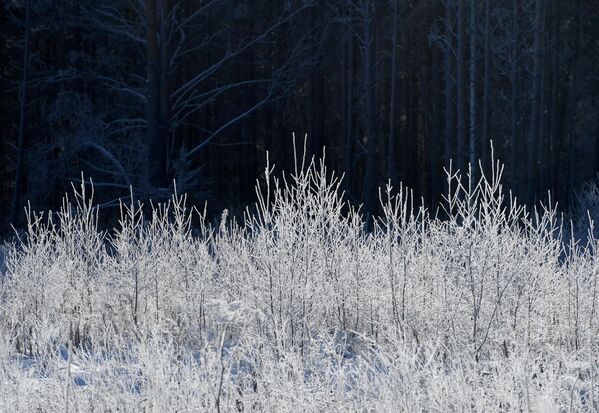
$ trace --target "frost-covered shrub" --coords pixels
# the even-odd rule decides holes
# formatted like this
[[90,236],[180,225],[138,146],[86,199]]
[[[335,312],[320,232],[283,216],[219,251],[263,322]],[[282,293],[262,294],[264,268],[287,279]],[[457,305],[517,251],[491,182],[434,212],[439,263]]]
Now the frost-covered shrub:
[[0,410],[147,411],[336,411],[359,410],[392,411],[548,411],[562,409],[589,411],[597,410],[597,241],[578,245],[565,236],[552,205],[529,211],[501,192],[501,166],[477,182],[450,172],[443,219],[418,204],[406,188],[380,190],[381,213],[365,231],[360,211],[345,203],[339,191],[340,180],[327,172],[323,162],[313,161],[281,180],[274,179],[268,167],[254,208],[249,208],[240,222],[223,213],[219,226],[211,227],[197,210],[187,207],[185,196],[179,196],[145,214],[141,204],[122,204],[118,228],[108,233],[99,231],[91,197],[84,184],[57,214],[29,214],[27,232],[16,245],[7,245],[6,273],[0,284]]

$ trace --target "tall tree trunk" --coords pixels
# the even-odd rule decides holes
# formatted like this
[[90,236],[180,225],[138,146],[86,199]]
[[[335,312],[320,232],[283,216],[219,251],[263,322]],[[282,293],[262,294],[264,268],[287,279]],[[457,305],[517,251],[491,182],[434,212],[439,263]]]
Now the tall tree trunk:
[[[444,90],[445,98],[445,113],[444,136],[444,147],[445,167],[447,170],[455,154],[454,151],[455,129],[456,125],[455,120],[455,80],[454,76],[455,74],[454,35],[453,31],[455,21],[452,8],[447,1],[446,8],[446,38],[444,62],[445,68]],[[445,186],[444,191],[446,195],[449,189],[446,180],[444,180]]]
[[354,64],[354,48],[352,28],[349,26],[346,35],[346,42],[344,56],[345,63],[343,89],[345,95],[344,98],[344,151],[343,156],[345,177],[344,175],[344,187],[347,196],[351,197],[353,186],[354,141],[353,128],[353,80],[354,74],[353,70]]
[[160,69],[161,63],[160,54],[160,47],[158,37],[158,25],[156,1],[162,0],[145,0],[145,6],[146,28],[145,34],[146,42],[146,53],[147,87],[146,120],[148,152],[148,163],[150,182],[151,186],[162,186],[164,179],[163,154],[163,137],[161,136],[160,119]]
[[160,55],[159,92],[159,135],[163,141],[162,146],[166,150],[161,161],[163,170],[166,175],[170,169],[170,163],[174,154],[174,134],[170,134],[169,119],[170,112],[169,99],[169,50],[168,37],[166,32],[169,22],[168,23],[170,8],[170,0],[159,0],[160,25],[159,29],[160,35],[159,39]]
[[396,157],[395,153],[396,149],[395,144],[397,138],[396,125],[396,104],[397,100],[396,91],[397,87],[398,41],[398,16],[399,0],[395,0],[393,17],[394,21],[393,31],[392,48],[391,77],[390,106],[389,104],[389,127],[388,146],[387,177],[393,182],[395,182],[397,174],[396,173]]
[[542,64],[543,48],[543,5],[542,0],[536,0],[535,5],[534,46],[532,84],[532,93],[531,116],[530,127],[528,139],[528,152],[527,195],[528,202],[534,202],[537,194],[537,175],[538,167],[537,163],[539,131],[541,111]]
[[[546,175],[548,152],[547,124],[546,107],[546,95],[548,87],[547,74],[547,68],[549,64],[546,54],[543,52],[541,67],[541,74],[540,87],[541,91],[540,98],[539,117],[538,146],[537,173],[538,178],[537,193],[543,197],[546,190]],[[542,22],[543,32],[543,48],[544,50],[546,41],[545,37],[546,15],[545,6],[542,14],[543,24]]]
[[[326,96],[324,92],[325,91],[324,78],[321,66],[322,55],[318,51],[315,57],[316,61],[316,66],[312,70],[309,77],[309,89],[310,93],[309,102],[309,118],[308,149],[312,155],[321,156],[324,144],[324,120],[327,113],[324,113]],[[315,43],[319,34],[319,21],[320,10],[316,7],[311,7],[310,12],[311,30],[314,36]]]
[[483,114],[482,137],[482,159],[483,171],[490,160],[489,159],[490,139],[489,132],[491,119],[491,115],[490,111],[491,107],[491,51],[490,41],[491,39],[490,26],[490,6],[491,0],[486,0],[485,4],[484,43],[484,69],[483,102]]
[[520,11],[519,0],[512,0],[512,46],[510,68],[511,98],[511,123],[510,146],[511,155],[510,158],[510,178],[514,189],[519,188],[518,163],[519,143],[520,111],[519,71],[520,49],[520,34],[519,13]]
[[457,101],[456,105],[457,117],[457,166],[464,174],[465,170],[465,146],[466,124],[465,91],[465,39],[465,0],[458,0],[457,21],[458,26],[457,35],[457,60],[456,64],[457,76]]
[[582,0],[576,0],[576,9],[573,23],[575,40],[574,41],[572,57],[567,73],[569,74],[569,83],[568,104],[567,113],[569,117],[568,121],[569,125],[567,153],[568,154],[567,165],[567,180],[564,192],[568,191],[570,195],[570,203],[573,195],[571,189],[574,188],[576,181],[576,174],[577,170],[574,164],[575,158],[574,154],[577,141],[577,132],[575,127],[575,123],[578,113],[578,69],[576,65],[578,63],[580,55],[582,38],[582,28],[581,19],[582,8],[581,6]]
[[470,47],[469,88],[470,95],[469,108],[469,160],[472,170],[472,180],[474,184],[477,180],[477,174],[476,137],[477,133],[476,128],[477,115],[476,108],[476,47],[477,35],[476,0],[470,0]]
[[374,5],[372,1],[368,0],[365,4],[365,9],[363,29],[364,45],[363,44],[364,54],[364,90],[366,98],[366,134],[367,138],[366,149],[366,161],[363,185],[363,198],[365,211],[368,223],[370,225],[370,218],[374,212],[378,198],[376,190],[377,176],[378,169],[377,164],[378,140],[376,134],[376,111],[375,88],[375,49],[376,45],[373,28],[374,22]]
[[30,21],[31,5],[31,0],[27,0],[25,7],[25,23],[24,46],[23,69],[21,81],[19,88],[19,120],[17,150],[17,157],[15,169],[15,182],[10,219],[11,223],[16,224],[17,221],[23,182],[25,133],[28,101],[27,91],[29,78],[30,56],[30,37],[31,25]]
[[560,13],[559,0],[553,0],[553,22],[551,46],[551,60],[552,74],[551,97],[550,122],[549,143],[549,186],[555,189],[557,186],[557,168],[559,152],[558,131],[560,130],[559,123],[558,103],[560,98],[559,97],[559,50],[560,44],[559,40],[560,24]]
[[[442,68],[441,67],[439,54],[440,50],[437,46],[432,49],[432,60],[430,76],[431,76],[431,105],[432,117],[430,121],[431,125],[429,143],[429,160],[430,186],[429,190],[431,205],[434,209],[438,207],[437,205],[439,196],[440,164],[441,161],[439,153],[441,126],[441,105],[440,80]],[[438,36],[438,25],[433,26],[433,33]],[[435,12],[437,8],[437,2],[435,2]]]

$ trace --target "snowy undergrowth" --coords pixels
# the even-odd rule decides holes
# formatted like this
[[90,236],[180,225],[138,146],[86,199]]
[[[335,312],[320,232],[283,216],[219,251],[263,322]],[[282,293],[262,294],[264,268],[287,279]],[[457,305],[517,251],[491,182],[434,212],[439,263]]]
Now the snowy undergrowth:
[[366,233],[360,212],[343,203],[338,178],[328,175],[323,163],[312,162],[282,181],[273,178],[268,167],[265,182],[258,190],[257,208],[238,223],[224,212],[219,226],[213,228],[179,196],[145,214],[140,204],[122,205],[120,227],[109,233],[100,232],[91,196],[83,185],[56,215],[29,214],[27,233],[6,249],[6,269],[0,285],[0,411],[410,411],[593,411],[598,408],[597,367],[597,242],[593,239],[583,247],[566,242],[553,207],[540,207],[531,213],[504,195],[500,184],[501,170],[497,164],[492,176],[475,183],[449,172],[450,193],[444,203],[443,220],[420,208],[405,188],[381,190],[382,213]]

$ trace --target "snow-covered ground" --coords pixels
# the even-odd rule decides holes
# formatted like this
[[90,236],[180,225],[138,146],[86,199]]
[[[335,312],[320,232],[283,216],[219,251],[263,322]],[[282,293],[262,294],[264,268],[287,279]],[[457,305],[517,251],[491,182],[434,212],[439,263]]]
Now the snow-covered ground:
[[[317,163],[280,183],[269,176],[259,192],[258,207],[238,224],[223,213],[221,224],[214,229],[180,197],[144,216],[140,205],[123,205],[120,226],[108,235],[99,231],[92,202],[82,188],[73,201],[49,221],[32,215],[23,245],[6,246],[6,274],[0,283],[0,411],[408,411],[595,411],[599,408],[597,380],[598,320],[596,240],[579,245],[566,242],[567,229],[560,226],[556,212],[549,207],[530,213],[501,194],[499,165],[494,177],[448,195],[444,220],[430,215],[424,208],[410,208],[414,203],[406,189],[381,191],[382,213],[367,234],[359,213],[344,205],[337,190],[338,181]],[[461,181],[454,177],[452,188],[460,187]]]

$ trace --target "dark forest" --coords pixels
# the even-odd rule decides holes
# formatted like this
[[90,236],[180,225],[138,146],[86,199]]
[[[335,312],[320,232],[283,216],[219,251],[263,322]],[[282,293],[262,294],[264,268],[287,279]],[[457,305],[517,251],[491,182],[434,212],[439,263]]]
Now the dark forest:
[[447,189],[444,168],[465,170],[479,161],[483,171],[490,169],[492,145],[495,157],[505,165],[504,185],[529,205],[546,199],[549,190],[553,200],[566,207],[581,184],[595,178],[599,165],[599,4],[596,0],[293,0],[261,1],[225,0],[3,0],[0,23],[0,227],[4,232],[25,222],[24,207],[28,202],[36,210],[56,209],[73,182],[93,178],[97,202],[105,211],[117,207],[119,200],[132,194],[140,200],[165,200],[172,194],[174,180],[179,193],[188,193],[193,204],[208,204],[211,211],[238,210],[255,200],[254,184],[264,175],[267,154],[277,173],[294,168],[293,133],[298,147],[305,143],[309,155],[321,155],[326,146],[326,164],[345,177],[342,186],[349,200],[368,213],[377,213],[378,188],[390,180],[397,187],[401,181],[429,205],[436,205]]

